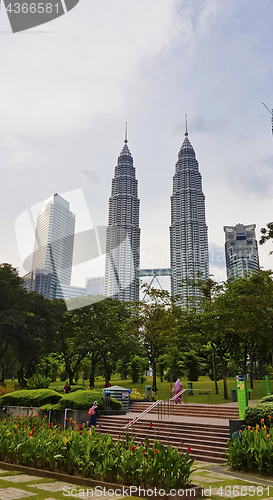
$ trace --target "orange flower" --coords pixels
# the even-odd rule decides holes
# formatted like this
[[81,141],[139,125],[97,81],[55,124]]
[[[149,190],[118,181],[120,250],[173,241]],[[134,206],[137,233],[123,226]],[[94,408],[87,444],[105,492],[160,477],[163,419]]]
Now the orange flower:
[[73,422],[73,418],[71,418],[68,420],[72,423]]
[[271,420],[273,418],[269,415],[268,414],[268,419]]
[[270,434],[267,434],[266,438],[267,437],[269,440],[270,438]]
[[251,426],[248,426],[248,430],[251,430]]
[[239,430],[240,433],[242,433],[242,430]]
[[65,417],[65,421],[67,421],[67,417]]
[[268,429],[267,428],[264,424],[263,429],[264,430]]

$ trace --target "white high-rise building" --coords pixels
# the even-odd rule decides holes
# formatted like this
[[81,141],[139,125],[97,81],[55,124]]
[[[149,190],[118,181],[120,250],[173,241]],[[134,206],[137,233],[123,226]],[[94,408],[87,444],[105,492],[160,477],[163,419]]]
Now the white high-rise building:
[[109,200],[109,212],[108,225],[106,235],[106,255],[105,278],[105,288],[104,295],[124,302],[138,300],[139,296],[139,289],[137,281],[137,270],[139,266],[140,233],[139,222],[139,210],[140,202],[138,198],[138,183],[135,177],[135,169],[133,165],[133,159],[127,144],[127,134],[126,132],[124,146],[119,156],[112,184],[112,189],[111,196]]
[[208,234],[205,215],[205,197],[202,191],[202,179],[199,169],[194,150],[188,138],[188,133],[186,128],[185,138],[178,155],[178,160],[175,167],[175,174],[173,178],[173,193],[171,197],[170,249],[172,274],[171,281],[171,291],[173,295],[181,297],[181,303],[185,304],[188,298],[200,295],[199,291],[196,287],[188,285],[186,280],[192,280],[198,275],[203,279],[208,279],[209,273]]
[[[70,285],[71,277],[74,239],[75,221],[75,216],[69,209],[70,204],[55,192],[46,202],[45,205],[38,214],[35,235],[34,250],[32,264],[32,271],[42,270],[53,275],[55,284],[66,285]],[[53,298],[55,294],[51,286],[51,290],[49,298]]]
[[86,278],[85,283],[85,284],[87,291],[87,295],[96,295],[103,296],[104,290],[104,286],[105,280],[103,276],[98,276],[96,277],[92,277]]
[[248,225],[238,224],[235,226],[224,226],[225,238],[225,249],[227,278],[243,277],[250,272],[254,272],[259,270],[259,263],[258,246],[255,232],[256,224]]

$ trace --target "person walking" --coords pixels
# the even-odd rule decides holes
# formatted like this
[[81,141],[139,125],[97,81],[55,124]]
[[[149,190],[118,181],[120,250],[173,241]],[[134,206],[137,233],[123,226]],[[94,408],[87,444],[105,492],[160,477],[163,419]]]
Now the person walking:
[[89,410],[88,415],[89,413],[89,425],[92,426],[96,427],[97,418],[98,414],[98,406],[97,401],[94,401],[93,405]]

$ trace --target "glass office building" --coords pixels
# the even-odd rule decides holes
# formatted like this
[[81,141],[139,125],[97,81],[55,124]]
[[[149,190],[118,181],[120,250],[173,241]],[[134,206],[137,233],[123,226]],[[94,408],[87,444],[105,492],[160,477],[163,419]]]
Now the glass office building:
[[173,178],[173,193],[171,197],[171,215],[170,238],[170,256],[172,273],[171,280],[171,289],[172,295],[181,297],[181,304],[185,304],[190,297],[201,295],[199,290],[187,281],[192,280],[198,275],[203,279],[208,279],[209,273],[208,234],[205,213],[205,197],[202,190],[202,179],[199,169],[198,162],[195,157],[195,152],[188,138],[188,134],[186,130],[184,141],[178,154],[178,158],[175,168],[175,174]]
[[135,176],[135,169],[133,165],[133,158],[127,144],[127,133],[126,135],[123,148],[118,158],[117,164],[112,182],[112,187],[111,196],[109,200],[109,212],[108,225],[106,235],[106,251],[105,282],[104,295],[124,302],[138,300],[139,296],[139,289],[137,279],[137,270],[139,266],[140,233],[139,222],[139,215],[140,201],[138,198],[138,182]]

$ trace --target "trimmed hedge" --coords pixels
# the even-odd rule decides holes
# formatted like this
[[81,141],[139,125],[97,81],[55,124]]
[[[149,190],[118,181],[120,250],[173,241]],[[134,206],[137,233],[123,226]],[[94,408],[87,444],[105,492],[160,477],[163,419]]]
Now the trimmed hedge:
[[60,394],[55,391],[48,389],[35,389],[33,390],[25,390],[15,391],[8,393],[4,395],[0,398],[0,404],[3,406],[12,406],[35,407],[40,407],[44,405],[49,403],[54,404],[58,403],[62,397]]
[[84,391],[77,391],[73,393],[65,394],[60,400],[58,405],[59,409],[63,409],[68,408],[78,410],[87,410],[93,405],[94,401],[97,401],[99,410],[103,410],[105,408],[101,392],[88,391],[86,390]]
[[273,394],[271,394],[271,395],[263,397],[260,401],[259,404],[261,403],[272,402],[273,402]]
[[[89,409],[93,405],[94,401],[97,401],[99,410],[104,410],[105,406],[103,401],[103,397],[101,392],[87,390],[83,391],[77,391],[73,393],[65,394],[59,402],[58,407],[60,409],[68,408],[78,410],[82,410]],[[115,410],[122,410],[122,403],[118,401],[113,398],[110,398],[111,404],[111,408]]]
[[[71,392],[75,392],[79,390],[86,390],[83,386],[77,385],[72,385],[71,388]],[[56,386],[55,388],[54,386],[54,391],[55,391],[63,395],[65,394],[64,391],[64,386]]]
[[[93,404],[95,400],[97,401],[99,410],[104,410],[105,406],[103,400],[102,393],[100,392],[88,390],[77,390],[77,391],[62,395],[55,391],[48,389],[38,389],[34,390],[26,390],[14,391],[4,395],[0,399],[0,405],[5,406],[41,407],[44,409],[61,409],[68,408],[78,410],[88,410]],[[111,404],[111,408],[114,410],[122,410],[122,403],[113,398],[110,398]]]
[[245,409],[245,416],[246,424],[252,427],[256,426],[257,425],[261,426],[261,420],[264,419],[264,424],[269,427],[271,423],[271,418],[270,420],[269,416],[273,418],[273,402],[265,402],[261,403],[261,402],[256,405],[251,406]]

